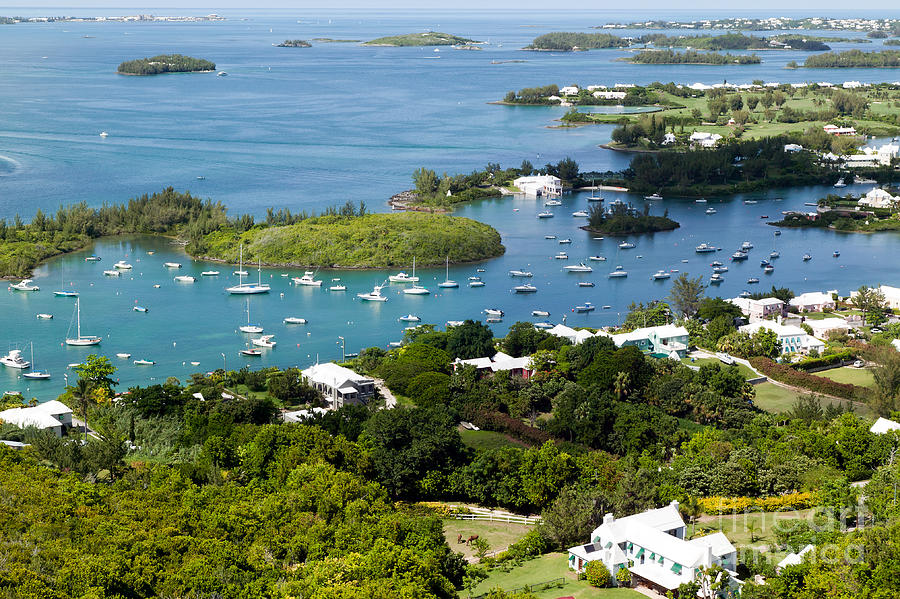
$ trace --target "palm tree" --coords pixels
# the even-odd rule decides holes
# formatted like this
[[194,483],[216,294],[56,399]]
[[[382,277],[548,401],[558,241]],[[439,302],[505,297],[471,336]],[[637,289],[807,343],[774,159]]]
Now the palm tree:
[[614,389],[617,399],[621,400],[629,394],[629,387],[631,382],[629,373],[625,372],[620,372],[616,374],[614,382]]
[[696,520],[702,512],[702,509],[698,500],[695,496],[689,495],[679,504],[679,510],[683,516],[687,518],[688,523],[692,525],[691,536],[693,536],[694,530],[694,524]]
[[82,410],[82,414],[84,421],[84,430],[85,440],[87,440],[88,423],[87,420],[88,417],[87,410],[88,397],[91,390],[91,386],[89,381],[83,378],[79,378],[72,390],[72,395],[74,400],[81,404]]

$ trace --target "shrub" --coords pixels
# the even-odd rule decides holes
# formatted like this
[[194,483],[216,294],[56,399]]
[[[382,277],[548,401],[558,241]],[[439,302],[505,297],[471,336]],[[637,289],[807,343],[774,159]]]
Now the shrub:
[[703,512],[707,514],[714,514],[718,515],[744,512],[749,511],[763,511],[767,512],[809,508],[820,504],[820,498],[817,493],[807,492],[798,492],[768,497],[755,498],[749,497],[721,497],[717,496],[701,498],[698,501]]
[[839,383],[826,378],[799,371],[787,365],[777,363],[768,358],[754,357],[749,360],[752,366],[770,378],[786,384],[806,389],[815,392],[846,399],[866,398],[872,394],[869,389],[851,384]]
[[412,399],[416,404],[425,406],[440,405],[444,405],[449,401],[450,393],[449,387],[450,381],[450,376],[446,374],[437,372],[428,372],[418,375],[407,384],[406,395]]
[[595,560],[587,563],[585,568],[586,578],[589,584],[595,587],[602,588],[609,586],[611,578],[610,572],[601,560]]
[[803,360],[797,363],[793,364],[793,368],[806,371],[842,362],[846,360],[850,360],[854,358],[854,352],[851,350],[846,350],[836,353]]
[[628,569],[624,567],[620,567],[616,573],[616,580],[620,586],[629,587],[632,580],[631,573]]
[[488,410],[468,409],[467,418],[474,424],[482,429],[506,433],[520,440],[533,445],[540,445],[553,438],[548,432],[529,426],[521,421],[503,413]]

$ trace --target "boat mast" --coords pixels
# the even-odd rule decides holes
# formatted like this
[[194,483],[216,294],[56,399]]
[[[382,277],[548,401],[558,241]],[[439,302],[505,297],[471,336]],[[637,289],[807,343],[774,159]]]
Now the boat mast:
[[239,287],[243,285],[242,281],[243,273],[243,246],[241,242],[240,248],[239,269],[238,273],[239,279]]
[[81,340],[80,327],[80,297],[76,301],[76,335],[77,339]]

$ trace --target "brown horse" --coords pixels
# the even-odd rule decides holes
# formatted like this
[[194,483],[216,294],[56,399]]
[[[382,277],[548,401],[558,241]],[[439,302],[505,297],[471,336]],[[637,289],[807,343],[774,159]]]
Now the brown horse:
[[462,537],[462,536],[461,532],[457,537],[457,544],[460,544],[465,542]]
[[479,535],[475,534],[477,535],[473,535],[469,536],[466,542],[466,545],[470,547],[471,543],[479,538]]

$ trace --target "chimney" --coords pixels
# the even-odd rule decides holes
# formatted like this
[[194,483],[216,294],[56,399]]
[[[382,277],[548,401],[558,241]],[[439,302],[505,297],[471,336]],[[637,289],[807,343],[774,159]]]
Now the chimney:
[[603,524],[610,524],[614,522],[614,517],[612,513],[606,513],[603,518]]
[[673,507],[677,510],[678,510],[680,505],[678,501],[676,500],[672,500],[670,504]]

